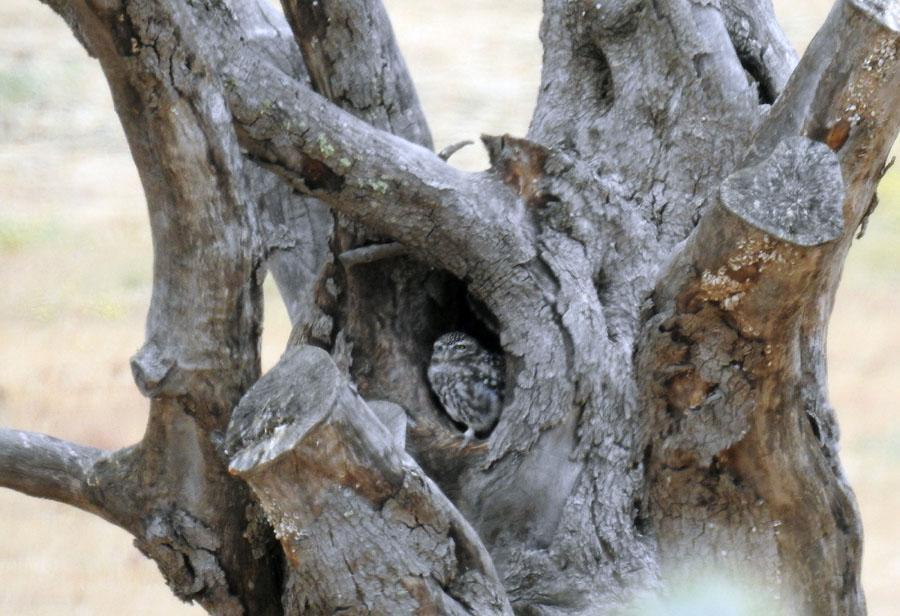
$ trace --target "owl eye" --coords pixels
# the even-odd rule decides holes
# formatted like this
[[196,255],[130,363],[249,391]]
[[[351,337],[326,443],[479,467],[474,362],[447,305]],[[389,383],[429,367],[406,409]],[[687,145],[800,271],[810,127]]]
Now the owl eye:
[[454,349],[460,351],[464,351],[468,349],[468,345],[465,343],[458,343],[454,345]]

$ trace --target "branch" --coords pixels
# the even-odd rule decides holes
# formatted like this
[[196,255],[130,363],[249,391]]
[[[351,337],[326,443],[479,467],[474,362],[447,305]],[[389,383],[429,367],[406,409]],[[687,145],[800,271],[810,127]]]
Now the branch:
[[300,328],[315,322],[321,312],[315,303],[314,289],[318,275],[326,261],[330,258],[329,241],[334,223],[330,210],[316,199],[297,194],[283,179],[264,168],[247,161],[243,170],[247,180],[249,197],[259,205],[260,229],[267,268],[272,274],[293,325]]
[[[830,270],[845,257],[845,248],[870,204],[886,158],[900,126],[900,108],[897,99],[900,88],[900,35],[890,15],[863,2],[839,1],[811,45],[757,135],[742,168],[727,178],[719,190],[719,204],[735,218],[726,216],[714,206],[704,215],[717,223],[701,223],[685,252],[694,251],[694,267],[700,272],[726,267],[748,241],[744,224],[766,232],[769,240],[801,247],[788,249],[802,262],[815,261],[815,272],[809,272],[804,285],[808,295],[819,283],[812,274],[828,280]],[[779,285],[797,281],[799,267],[769,269],[761,278],[783,277]],[[768,300],[790,306],[792,295],[771,295]],[[674,282],[670,272],[664,277],[668,286]],[[670,287],[671,298],[683,291]],[[825,285],[833,292],[834,285]]]
[[[141,444],[120,457],[114,454],[101,475],[113,489],[101,493],[118,508],[138,547],[157,562],[176,595],[199,602],[211,612],[269,614],[276,611],[276,554],[270,550],[274,540],[263,531],[254,532],[245,511],[252,499],[246,484],[228,475],[220,443],[232,409],[259,373],[260,292],[258,271],[263,252],[259,236],[260,218],[248,177],[259,169],[248,169],[235,136],[216,67],[224,43],[210,33],[222,28],[234,35],[227,40],[236,44],[244,34],[235,20],[259,7],[251,3],[237,3],[234,12],[222,2],[215,11],[175,1],[96,3],[73,0],[74,17],[92,51],[100,60],[146,193],[155,253],[153,295],[147,320],[147,341],[130,362],[137,386],[152,399],[148,427]],[[279,38],[250,36],[244,46],[287,71],[295,70],[278,55]]]
[[722,11],[725,17],[727,30],[742,64],[751,76],[758,84],[761,100],[771,103],[782,92],[798,60],[797,55],[778,23],[771,0],[722,0]]
[[291,611],[310,604],[322,611],[364,609],[379,613],[511,614],[511,609],[488,554],[470,525],[400,446],[402,436],[390,432],[387,425],[402,433],[405,422],[396,422],[398,406],[376,403],[381,415],[392,423],[383,423],[347,382],[326,352],[312,346],[289,349],[280,362],[249,391],[235,411],[227,436],[231,472],[246,480],[255,491],[284,548],[290,566],[286,610]]
[[346,0],[339,2],[309,2],[305,0],[281,0],[284,11],[304,58],[314,90],[339,106],[374,126],[430,149],[432,141],[413,83],[396,42],[388,16],[380,0]]
[[96,463],[105,455],[103,451],[93,448],[74,444],[42,434],[0,428],[0,485],[35,497],[46,498],[71,505],[97,514],[97,507],[89,491],[88,480]]
[[803,137],[794,137],[783,140],[767,159],[730,175],[721,187],[718,203],[707,213],[676,263],[666,274],[657,292],[657,301],[662,303],[673,297],[678,311],[694,312],[706,303],[715,304],[744,335],[758,339],[781,338],[797,319],[796,304],[808,296],[815,284],[815,275],[829,251],[828,243],[840,238],[844,230],[842,208],[845,192],[838,158],[827,146]]
[[[679,552],[683,537],[712,527],[709,511],[727,511],[739,493],[753,494],[759,506],[754,512],[753,533],[768,519],[791,521],[768,539],[783,556],[781,569],[790,573],[784,585],[821,598],[818,612],[853,613],[863,610],[859,574],[860,531],[852,497],[837,460],[837,430],[827,398],[825,367],[825,330],[843,263],[855,229],[868,209],[887,154],[900,128],[900,52],[897,17],[867,1],[838,1],[760,128],[741,168],[726,179],[683,250],[660,277],[637,356],[639,382],[654,432],[647,437],[653,445],[648,467],[649,505],[661,551]],[[703,482],[711,476],[735,479],[714,484],[700,506],[690,502],[673,509],[671,497],[682,484]],[[750,550],[759,537],[746,533],[739,542]],[[828,504],[813,508],[807,504],[824,492]],[[834,556],[818,557],[824,545]]]
[[344,252],[339,255],[340,262],[348,269],[361,265],[398,257],[408,255],[408,249],[400,243],[394,242],[383,244],[373,244],[349,250]]
[[[244,54],[224,67],[226,89],[241,143],[252,156],[290,181],[298,191],[316,196],[337,211],[363,223],[370,230],[437,256],[442,265],[461,276],[467,270],[466,256],[491,260],[510,251],[497,245],[504,240],[484,230],[511,227],[504,219],[516,214],[513,195],[488,174],[469,174],[457,171],[426,150],[413,146],[410,142],[430,148],[432,138],[382,4],[376,0],[313,3],[286,0],[282,3],[310,73],[312,87],[337,105],[329,105],[304,85],[292,80],[258,54]],[[405,141],[374,129],[385,130],[410,141]],[[337,106],[360,119],[352,118]]]
[[900,106],[896,103],[900,90],[900,51],[900,24],[891,9],[869,0],[842,0],[836,3],[828,18],[811,43],[755,139],[747,163],[752,163],[764,157],[786,136],[802,135],[825,143],[838,153],[845,179],[853,179],[854,184],[865,176],[863,192],[852,189],[847,192],[854,198],[845,210],[849,223],[862,216],[870,198],[900,125]]
[[[288,312],[291,322],[299,330],[309,326],[322,317],[314,301],[313,289],[322,266],[330,256],[328,244],[334,224],[330,209],[317,200],[299,194],[283,179],[270,171],[246,160],[240,167],[246,182],[249,201],[258,203],[260,215],[260,232],[268,271],[272,274]],[[308,82],[309,78],[290,30],[282,15],[267,0],[244,0],[229,4],[236,14],[242,37],[242,47],[252,46],[265,55],[268,60],[298,80]]]
[[[415,249],[431,253],[448,269],[462,275],[468,270],[466,256],[491,260],[504,252],[505,244],[516,243],[507,236],[520,232],[506,220],[516,213],[512,194],[489,174],[468,174],[452,168],[428,150],[378,130],[328,103],[321,97],[257,57],[250,61],[239,59],[224,68],[227,98],[233,114],[240,142],[254,158],[286,178],[299,191],[317,197],[337,211],[353,218],[378,233],[385,234]],[[506,229],[506,235],[484,232],[491,229]]]

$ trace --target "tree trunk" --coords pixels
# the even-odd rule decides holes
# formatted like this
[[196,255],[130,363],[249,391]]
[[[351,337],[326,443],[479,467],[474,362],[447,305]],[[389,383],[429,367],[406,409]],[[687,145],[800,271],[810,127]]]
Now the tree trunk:
[[[837,426],[826,396],[825,333],[843,262],[854,234],[874,205],[876,186],[900,126],[900,6],[896,0],[839,0],[799,64],[777,24],[769,1],[544,0],[542,84],[528,136],[483,136],[492,166],[479,174],[458,171],[432,152],[429,131],[383,8],[378,0],[283,0],[284,17],[257,0],[215,2],[47,0],[104,69],[147,195],[157,259],[146,343],[131,362],[137,386],[151,399],[150,422],[141,444],[107,453],[31,434],[0,430],[0,484],[72,504],[123,526],[160,568],[175,593],[217,614],[321,613],[592,614],[613,612],[693,571],[714,571],[740,585],[751,570],[770,607],[797,614],[862,614],[860,521],[837,456]],[[485,437],[467,441],[433,396],[425,375],[435,338],[453,329],[465,331],[504,358],[506,386],[499,424]],[[274,276],[295,326],[289,348],[273,370],[259,379],[260,282],[266,270]]]

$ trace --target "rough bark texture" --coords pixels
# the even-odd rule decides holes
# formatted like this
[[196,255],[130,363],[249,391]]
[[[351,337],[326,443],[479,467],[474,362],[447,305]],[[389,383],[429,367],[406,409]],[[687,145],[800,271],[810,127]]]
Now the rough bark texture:
[[[900,128],[898,1],[840,0],[799,64],[766,1],[545,0],[541,35],[545,52],[539,99],[527,137],[484,136],[492,167],[481,173],[461,173],[432,152],[429,132],[384,10],[378,0],[283,0],[284,16],[256,0],[111,2],[50,1],[104,68],[147,195],[157,257],[146,343],[132,361],[135,382],[152,401],[147,435],[137,446],[110,454],[26,433],[0,432],[0,484],[93,511],[132,532],[181,598],[200,601],[211,613],[593,614],[614,611],[642,592],[658,590],[693,562],[734,574],[757,571],[778,609],[797,614],[861,614],[861,524],[837,456],[838,430],[826,395],[825,332],[844,257],[871,207],[890,146]],[[435,337],[460,328],[505,357],[506,384],[501,420],[488,437],[469,442],[439,408],[424,376]],[[259,283],[265,269],[275,276],[295,328],[289,349],[271,373],[258,378]]]
[[[290,349],[278,364],[251,389],[235,411],[228,437],[232,472],[246,480],[260,498],[267,517],[275,529],[291,567],[285,590],[285,609],[292,613],[328,614],[345,609],[377,613],[512,614],[504,590],[488,554],[474,530],[403,449],[404,411],[390,402],[372,403],[378,413],[371,411],[325,351],[307,346]],[[308,384],[301,391],[296,388],[298,381]]]

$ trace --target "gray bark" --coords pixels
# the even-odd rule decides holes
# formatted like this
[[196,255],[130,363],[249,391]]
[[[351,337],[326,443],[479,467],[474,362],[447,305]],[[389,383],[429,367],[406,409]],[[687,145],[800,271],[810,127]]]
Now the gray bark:
[[[384,10],[377,0],[283,0],[285,18],[253,0],[214,3],[50,1],[105,71],[147,195],[157,257],[146,343],[133,359],[135,382],[152,401],[148,431],[140,444],[115,453],[102,452],[35,435],[0,431],[0,485],[79,506],[124,527],[158,564],[177,595],[221,614],[313,613],[590,614],[613,612],[641,593],[658,590],[692,560],[726,572],[758,571],[784,611],[800,614],[863,614],[860,522],[837,456],[838,431],[826,393],[824,334],[844,258],[870,207],[891,145],[900,129],[900,30],[897,1],[840,0],[799,64],[766,1],[544,1],[542,85],[528,137],[484,136],[491,169],[465,174],[432,152],[429,132]],[[432,341],[451,329],[463,329],[504,355],[507,382],[500,421],[487,438],[468,442],[436,404],[424,378]],[[295,328],[290,347],[273,370],[259,378],[260,279],[266,269],[275,276]]]

